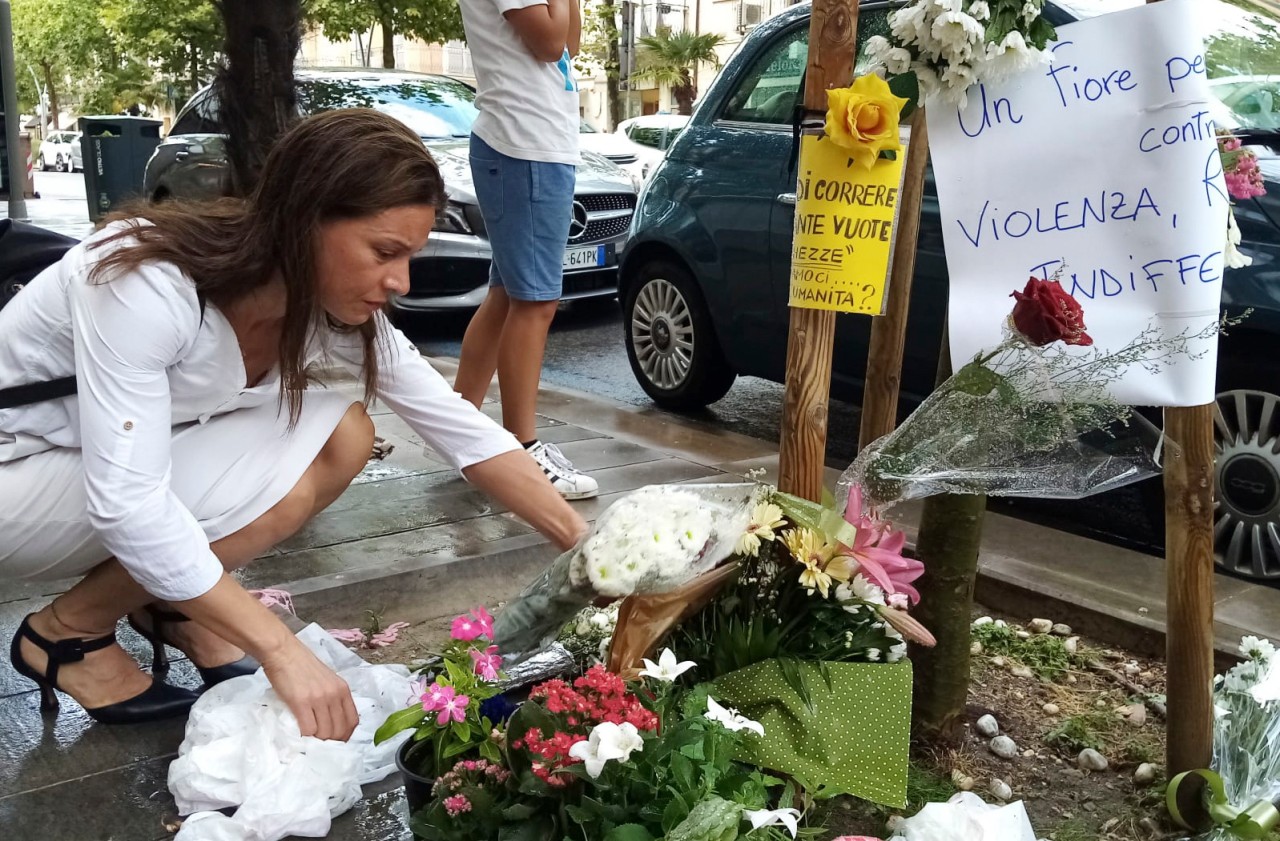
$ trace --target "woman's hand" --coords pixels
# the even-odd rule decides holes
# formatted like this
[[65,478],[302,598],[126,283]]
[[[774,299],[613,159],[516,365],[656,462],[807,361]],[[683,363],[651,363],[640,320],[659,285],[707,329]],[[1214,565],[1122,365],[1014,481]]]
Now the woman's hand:
[[309,650],[299,643],[294,650],[284,652],[261,665],[273,688],[293,713],[303,736],[313,736],[320,739],[347,741],[360,721],[348,683],[326,666]]
[[174,603],[177,608],[209,630],[254,656],[261,664],[273,688],[294,714],[302,735],[346,741],[358,725],[358,715],[348,684],[324,664],[272,613],[228,575],[224,575],[205,595],[186,601]]

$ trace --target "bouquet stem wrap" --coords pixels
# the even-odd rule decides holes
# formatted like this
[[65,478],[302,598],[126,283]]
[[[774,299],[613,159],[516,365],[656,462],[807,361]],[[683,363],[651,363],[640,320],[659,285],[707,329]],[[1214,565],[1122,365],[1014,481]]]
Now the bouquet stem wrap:
[[883,511],[897,502],[944,493],[1021,496],[1074,499],[1118,488],[1158,473],[1150,454],[1156,437],[1152,426],[1106,396],[1104,387],[1120,359],[1143,352],[1141,342],[1129,353],[1080,359],[1056,348],[1034,346],[1015,333],[993,351],[964,366],[940,386],[895,431],[865,447],[839,480],[838,496],[842,505],[854,487],[864,487],[868,504]]
[[586,605],[603,600],[612,601],[634,595],[667,593],[712,570],[729,558],[749,524],[752,507],[761,489],[753,483],[709,485],[658,485],[642,488],[613,503],[575,548],[561,555],[496,618],[494,642],[519,660],[550,644],[567,621]]

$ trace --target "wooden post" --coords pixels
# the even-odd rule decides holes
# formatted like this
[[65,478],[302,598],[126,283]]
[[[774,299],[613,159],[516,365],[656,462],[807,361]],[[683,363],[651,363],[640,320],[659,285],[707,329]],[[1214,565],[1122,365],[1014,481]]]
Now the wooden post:
[[1166,526],[1167,602],[1166,606],[1167,716],[1166,773],[1171,777],[1181,772],[1209,766],[1213,748],[1212,715],[1214,575],[1213,554],[1213,504],[1214,490],[1213,403],[1201,406],[1168,408],[1165,413],[1165,450],[1164,481]]
[[1164,483],[1166,516],[1167,601],[1167,728],[1166,771],[1171,776],[1189,770],[1208,767],[1212,751],[1213,607],[1213,499],[1214,493],[1213,404],[1184,408],[1170,408],[1165,411]]
[[[835,312],[804,308],[791,308],[786,367],[786,387],[781,429],[779,486],[781,490],[816,501],[821,497],[835,324]],[[807,124],[809,115],[826,114],[826,92],[829,88],[847,85],[852,77],[858,14],[857,0],[815,0],[812,6],[804,104]]]
[[869,349],[861,412],[859,450],[893,430],[896,424],[907,324],[920,222],[920,214],[928,157],[927,128],[924,109],[920,107],[913,116],[901,190],[898,197],[899,207],[885,315],[872,319]]

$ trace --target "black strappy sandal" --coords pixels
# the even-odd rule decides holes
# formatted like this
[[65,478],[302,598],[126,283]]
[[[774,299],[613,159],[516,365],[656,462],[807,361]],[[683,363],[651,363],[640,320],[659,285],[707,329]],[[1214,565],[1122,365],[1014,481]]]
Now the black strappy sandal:
[[[12,640],[10,655],[14,670],[35,682],[41,690],[41,710],[56,710],[59,706],[59,700],[55,690],[62,691],[57,682],[58,673],[61,666],[83,661],[86,654],[106,648],[116,643],[115,633],[95,638],[71,638],[51,642],[32,629],[29,615],[22,622]],[[196,693],[153,678],[151,686],[139,695],[113,704],[94,708],[85,708],[85,712],[96,721],[106,724],[126,724],[147,722],[186,714],[198,698]],[[27,663],[21,654],[20,644],[24,638],[46,652],[48,661],[43,674]]]
[[[142,627],[131,614],[128,619],[130,626],[140,635],[151,643],[153,650],[152,674],[157,675],[165,675],[171,666],[165,645],[174,645],[165,638],[161,627],[163,623],[187,622],[191,619],[181,612],[159,608],[152,604],[147,604],[144,609],[151,621],[152,626],[149,630]],[[258,670],[260,664],[251,656],[246,656],[234,662],[214,667],[204,667],[196,666],[207,688],[235,677],[252,674]]]

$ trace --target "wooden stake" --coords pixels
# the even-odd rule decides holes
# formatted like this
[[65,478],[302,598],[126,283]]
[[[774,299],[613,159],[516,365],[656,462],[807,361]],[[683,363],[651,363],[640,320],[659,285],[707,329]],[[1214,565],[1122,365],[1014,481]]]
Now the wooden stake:
[[1166,632],[1167,689],[1166,772],[1171,777],[1184,771],[1208,767],[1212,754],[1213,609],[1214,605],[1213,522],[1214,474],[1213,421],[1214,404],[1166,409],[1165,415],[1165,457],[1164,475],[1167,579]]
[[919,231],[921,205],[928,159],[928,143],[925,113],[921,106],[913,115],[902,184],[898,199],[899,207],[885,315],[872,320],[869,349],[861,413],[859,450],[892,431],[896,426],[906,332]]
[[1212,716],[1214,572],[1213,547],[1214,448],[1212,431],[1214,404],[1185,408],[1168,408],[1165,413],[1165,448],[1164,481],[1166,520],[1167,596],[1167,772],[1170,776],[1209,765],[1213,745]]
[[[781,490],[816,501],[821,497],[835,324],[835,312],[803,308],[791,308],[786,369],[786,390],[781,429],[779,486]],[[852,77],[858,13],[857,0],[814,0],[811,15],[804,107],[806,113],[826,113],[826,92],[829,88],[847,85]]]

